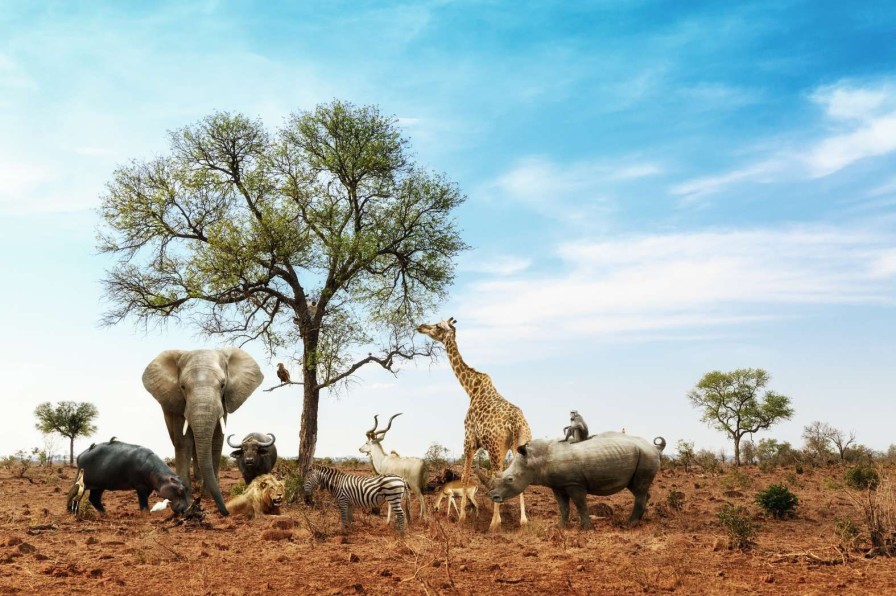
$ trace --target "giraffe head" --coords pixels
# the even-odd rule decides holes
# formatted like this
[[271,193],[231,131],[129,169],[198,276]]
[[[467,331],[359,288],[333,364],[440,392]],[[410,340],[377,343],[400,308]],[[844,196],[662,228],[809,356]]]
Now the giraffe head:
[[426,335],[437,341],[444,343],[447,338],[455,336],[455,329],[454,325],[457,321],[453,317],[434,324],[422,324],[417,327],[417,331]]

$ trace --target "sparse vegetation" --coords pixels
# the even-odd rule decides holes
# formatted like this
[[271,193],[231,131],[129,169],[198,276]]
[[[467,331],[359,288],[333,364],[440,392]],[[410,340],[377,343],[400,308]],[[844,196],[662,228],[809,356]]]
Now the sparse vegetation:
[[695,456],[694,445],[693,441],[686,441],[682,439],[678,441],[676,445],[677,457],[676,459],[684,466],[686,472],[690,472],[690,468]]
[[683,510],[685,501],[685,495],[682,491],[673,490],[668,493],[666,500],[667,507],[672,511],[679,511]]
[[693,406],[703,410],[702,420],[714,428],[725,433],[733,440],[735,465],[741,465],[741,441],[745,435],[752,435],[760,430],[767,429],[776,422],[789,419],[795,411],[790,406],[790,397],[771,391],[766,391],[760,400],[759,394],[771,380],[769,375],[764,369],[738,369],[731,372],[712,371],[706,374],[687,395]]
[[867,464],[863,464],[848,469],[844,474],[845,481],[848,486],[857,490],[867,490],[872,491],[876,489],[880,481],[880,475],[876,469],[872,466]]
[[757,529],[745,507],[726,504],[722,508],[717,514],[717,518],[720,524],[727,534],[729,541],[729,548],[744,550],[751,548],[755,542],[755,538],[757,533]]
[[34,414],[38,420],[35,427],[43,433],[56,433],[70,439],[69,466],[74,465],[74,439],[80,436],[88,437],[97,431],[93,421],[98,415],[98,410],[92,403],[86,402],[77,403],[70,401],[62,401],[54,408],[50,402],[40,403],[35,409]]
[[448,466],[448,456],[450,452],[447,448],[440,444],[434,442],[428,448],[423,458],[430,472],[439,472]]
[[781,519],[793,516],[799,500],[784,484],[772,484],[757,494],[756,501],[765,512],[772,515],[776,519]]

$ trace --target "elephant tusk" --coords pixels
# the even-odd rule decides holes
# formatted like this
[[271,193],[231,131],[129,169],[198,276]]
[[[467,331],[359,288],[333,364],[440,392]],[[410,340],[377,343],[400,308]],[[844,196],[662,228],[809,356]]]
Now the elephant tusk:
[[222,433],[222,435],[225,431],[225,420],[223,416],[222,416],[219,421]]
[[186,436],[188,428],[189,422],[188,424],[188,420],[185,420],[183,427],[182,433],[185,437]]

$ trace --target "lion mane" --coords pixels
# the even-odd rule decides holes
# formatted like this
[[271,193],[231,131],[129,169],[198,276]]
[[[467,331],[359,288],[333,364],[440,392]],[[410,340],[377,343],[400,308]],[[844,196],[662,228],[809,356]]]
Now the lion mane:
[[263,515],[275,515],[279,513],[279,508],[283,501],[285,488],[283,482],[271,474],[265,474],[254,478],[243,493],[227,501],[226,508],[231,514],[243,513],[251,518]]

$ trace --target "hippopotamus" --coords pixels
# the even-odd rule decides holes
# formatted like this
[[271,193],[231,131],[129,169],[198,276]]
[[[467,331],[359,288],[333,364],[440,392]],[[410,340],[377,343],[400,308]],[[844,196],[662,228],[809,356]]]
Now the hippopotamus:
[[231,439],[234,435],[227,436],[227,442],[230,447],[237,448],[230,454],[234,458],[247,486],[258,476],[270,473],[273,469],[278,457],[277,449],[274,444],[276,439],[273,434],[251,433],[246,435],[240,444],[234,444]]
[[520,493],[530,484],[551,487],[560,510],[560,527],[568,525],[570,498],[574,502],[579,513],[581,527],[592,528],[586,505],[586,494],[608,496],[627,488],[635,497],[633,509],[629,518],[630,524],[639,521],[643,516],[649,496],[648,490],[660,467],[660,455],[666,444],[662,437],[657,437],[652,444],[645,439],[617,432],[605,432],[576,443],[553,440],[534,440],[517,448],[518,453],[505,471],[489,484],[489,497],[497,504]]
[[106,513],[102,503],[103,491],[136,490],[141,511],[148,511],[148,496],[154,491],[166,501],[175,513],[183,513],[189,507],[188,496],[181,480],[162,459],[148,448],[118,441],[113,438],[110,442],[92,445],[77,457],[77,470],[75,482],[68,495],[67,509],[77,515],[85,492],[89,490],[89,501],[101,515]]

